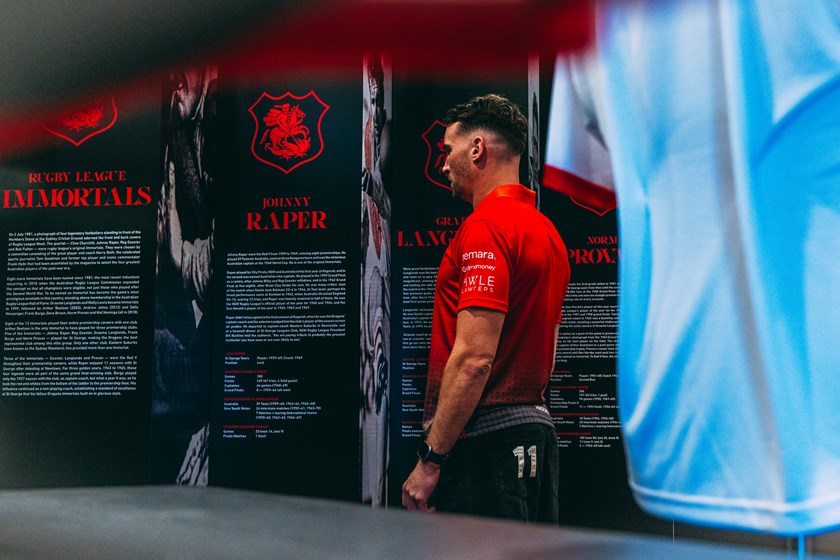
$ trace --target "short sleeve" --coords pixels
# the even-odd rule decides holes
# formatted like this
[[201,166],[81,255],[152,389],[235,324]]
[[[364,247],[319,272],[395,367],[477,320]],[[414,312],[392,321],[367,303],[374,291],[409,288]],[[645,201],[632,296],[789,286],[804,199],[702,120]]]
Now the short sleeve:
[[453,257],[460,274],[459,289],[458,311],[470,307],[482,307],[507,312],[508,308],[510,280],[510,248],[501,232],[489,222],[482,220],[463,225],[456,248],[457,252]]

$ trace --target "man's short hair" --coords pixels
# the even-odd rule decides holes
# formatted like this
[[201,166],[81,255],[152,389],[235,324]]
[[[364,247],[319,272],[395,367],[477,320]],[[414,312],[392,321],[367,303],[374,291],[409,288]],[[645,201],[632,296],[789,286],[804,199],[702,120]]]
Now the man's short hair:
[[485,129],[499,134],[514,154],[518,155],[522,153],[526,145],[528,133],[528,121],[517,105],[502,95],[494,94],[490,94],[482,96],[474,97],[466,102],[453,107],[444,115],[444,124],[449,125],[460,122],[460,131],[468,133],[480,129]]

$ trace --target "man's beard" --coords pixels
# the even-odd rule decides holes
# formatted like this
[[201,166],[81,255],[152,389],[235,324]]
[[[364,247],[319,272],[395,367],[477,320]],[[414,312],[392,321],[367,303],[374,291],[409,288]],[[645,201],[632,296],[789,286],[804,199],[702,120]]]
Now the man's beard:
[[465,197],[462,180],[468,177],[469,171],[469,166],[466,162],[456,161],[450,161],[450,168],[451,170],[449,176],[452,195],[454,199],[470,202]]

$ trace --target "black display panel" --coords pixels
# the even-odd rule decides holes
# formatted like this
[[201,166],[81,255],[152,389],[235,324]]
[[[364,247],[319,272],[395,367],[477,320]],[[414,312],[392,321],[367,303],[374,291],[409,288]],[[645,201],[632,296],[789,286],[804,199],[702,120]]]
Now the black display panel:
[[211,484],[332,498],[359,499],[359,341],[360,193],[359,182],[362,124],[362,84],[296,77],[236,83],[219,98],[224,149],[234,157],[218,188],[215,246],[216,272],[211,367]]
[[149,481],[149,408],[152,373],[152,336],[156,217],[160,126],[159,111],[129,112],[120,96],[107,95],[88,101],[45,124],[37,151],[0,161],[0,267],[3,273],[0,285],[0,326],[3,343],[0,354],[0,487],[131,484]]

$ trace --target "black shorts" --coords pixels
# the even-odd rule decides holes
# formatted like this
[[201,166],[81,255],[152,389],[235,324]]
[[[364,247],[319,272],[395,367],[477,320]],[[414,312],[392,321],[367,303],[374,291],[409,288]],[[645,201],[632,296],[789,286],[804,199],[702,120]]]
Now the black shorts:
[[559,461],[556,431],[544,424],[528,423],[457,441],[448,460],[442,467],[440,481],[429,503],[441,511],[546,523],[559,523],[558,487],[559,483]]

